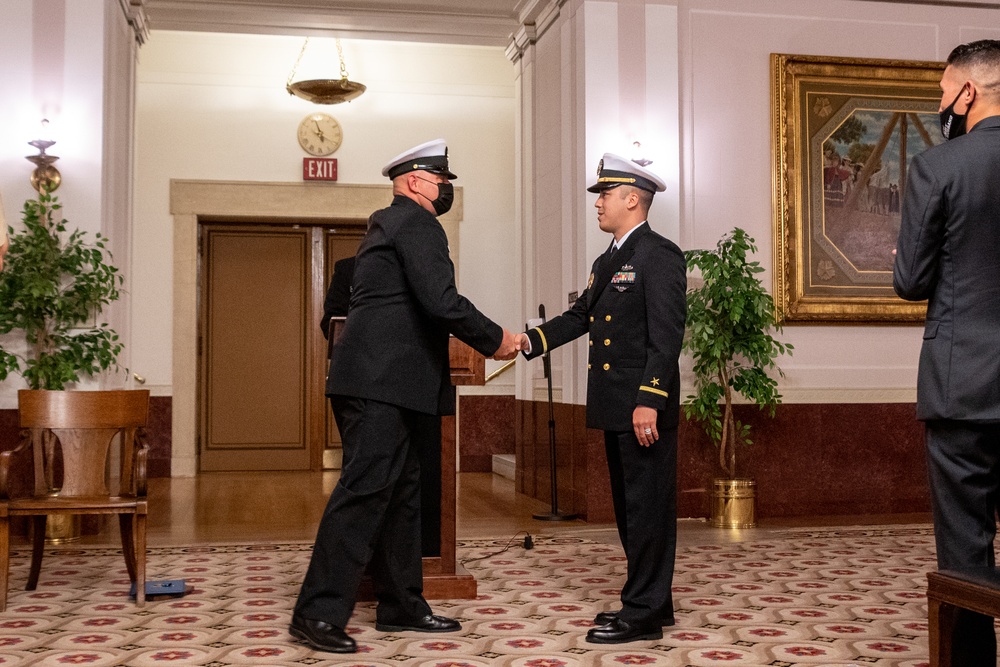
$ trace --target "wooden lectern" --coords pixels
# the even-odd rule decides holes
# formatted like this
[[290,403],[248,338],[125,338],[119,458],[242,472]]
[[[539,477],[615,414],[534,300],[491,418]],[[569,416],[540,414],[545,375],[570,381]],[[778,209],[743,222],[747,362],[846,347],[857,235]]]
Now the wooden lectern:
[[[456,559],[456,524],[457,424],[455,416],[441,416],[440,461],[439,470],[428,470],[426,465],[421,468],[422,484],[429,483],[432,488],[437,480],[432,477],[436,471],[440,476],[440,508],[424,506],[425,514],[428,510],[435,515],[425,515],[421,524],[439,529],[439,546],[429,549],[425,542],[423,562],[423,594],[426,599],[474,599],[477,594],[477,582]],[[453,337],[449,341],[449,356],[452,385],[485,385],[485,357],[464,343]],[[341,332],[345,317],[331,319],[329,331],[330,351]],[[359,590],[359,600],[373,600],[374,596],[370,580],[366,577]]]
[[[476,580],[456,559],[457,456],[457,422],[454,415],[441,417],[441,436],[440,479],[441,483],[440,510],[440,556],[423,557],[424,595],[426,599],[474,599],[477,594]],[[449,341],[450,374],[453,385],[485,385],[485,357],[464,343],[453,337]]]

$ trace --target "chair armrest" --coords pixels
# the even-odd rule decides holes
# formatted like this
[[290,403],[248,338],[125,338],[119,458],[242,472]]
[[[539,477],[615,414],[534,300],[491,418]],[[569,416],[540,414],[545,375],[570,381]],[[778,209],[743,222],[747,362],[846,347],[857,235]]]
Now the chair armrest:
[[31,439],[30,434],[26,432],[22,432],[21,437],[21,441],[15,449],[0,452],[0,499],[10,499],[10,494],[9,483],[11,466],[14,455],[27,451],[31,445]]

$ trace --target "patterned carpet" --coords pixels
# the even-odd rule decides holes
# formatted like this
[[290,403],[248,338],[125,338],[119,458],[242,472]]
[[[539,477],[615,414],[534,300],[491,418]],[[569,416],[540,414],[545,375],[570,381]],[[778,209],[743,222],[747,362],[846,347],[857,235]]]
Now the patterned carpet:
[[[625,565],[621,548],[574,538],[536,538],[534,550],[512,547],[508,552],[466,564],[479,581],[479,599],[433,603],[435,611],[462,619],[463,631],[453,634],[383,633],[375,630],[373,605],[360,604],[348,630],[359,643],[360,653],[345,656],[317,653],[290,639],[285,628],[310,552],[310,544],[217,545],[150,549],[150,579],[186,579],[190,592],[182,598],[149,602],[140,610],[127,599],[128,582],[119,552],[106,548],[55,548],[46,555],[38,591],[24,592],[29,555],[26,549],[12,553],[12,581],[8,610],[0,615],[0,665],[76,665],[141,667],[147,665],[300,665],[478,667],[571,667],[597,665],[646,665],[927,666],[926,572],[934,566],[934,547],[930,526],[898,526],[834,530],[783,531],[775,539],[679,549],[674,587],[677,626],[665,628],[663,640],[607,647],[585,643],[584,636],[596,611],[616,608]],[[460,560],[493,553],[508,543],[506,539],[460,542]]]

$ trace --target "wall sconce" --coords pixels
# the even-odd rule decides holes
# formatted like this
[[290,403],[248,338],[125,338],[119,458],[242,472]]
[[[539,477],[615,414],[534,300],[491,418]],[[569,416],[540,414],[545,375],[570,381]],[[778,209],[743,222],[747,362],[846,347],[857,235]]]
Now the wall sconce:
[[653,161],[646,158],[642,152],[640,141],[637,140],[632,143],[636,157],[632,158],[633,162],[643,167],[645,167],[652,163]]
[[[56,143],[56,141],[37,139],[27,143],[39,151],[37,155],[26,156],[25,158],[37,166],[31,175],[30,182],[33,188],[40,193],[50,193],[56,190],[61,182],[61,175],[54,165],[59,158],[53,155],[46,154],[46,150]],[[48,121],[43,119],[42,124],[43,130],[48,125]]]

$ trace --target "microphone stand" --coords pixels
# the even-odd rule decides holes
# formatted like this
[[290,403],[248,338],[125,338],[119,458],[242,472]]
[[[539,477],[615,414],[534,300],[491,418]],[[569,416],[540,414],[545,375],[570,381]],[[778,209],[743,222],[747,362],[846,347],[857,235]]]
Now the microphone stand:
[[[548,405],[549,418],[548,422],[549,434],[550,464],[551,506],[551,512],[547,514],[534,514],[532,518],[536,520],[551,521],[563,521],[574,520],[578,518],[578,514],[563,514],[558,511],[558,496],[555,428],[551,365],[549,352],[547,350],[543,355],[543,365],[544,375],[547,379]],[[539,304],[539,318],[545,323],[545,313],[544,304]]]

